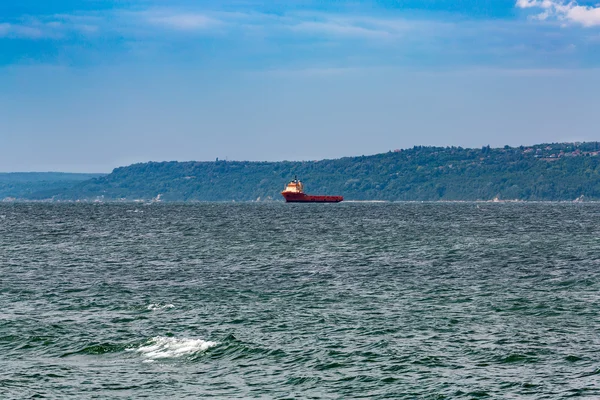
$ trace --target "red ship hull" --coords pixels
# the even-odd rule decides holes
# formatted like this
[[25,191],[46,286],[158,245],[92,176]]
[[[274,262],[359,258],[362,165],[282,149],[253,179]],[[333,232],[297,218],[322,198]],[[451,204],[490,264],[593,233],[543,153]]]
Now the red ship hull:
[[307,195],[303,193],[282,192],[283,197],[285,198],[286,202],[298,202],[321,203],[337,203],[343,201],[343,196],[329,196],[311,195]]

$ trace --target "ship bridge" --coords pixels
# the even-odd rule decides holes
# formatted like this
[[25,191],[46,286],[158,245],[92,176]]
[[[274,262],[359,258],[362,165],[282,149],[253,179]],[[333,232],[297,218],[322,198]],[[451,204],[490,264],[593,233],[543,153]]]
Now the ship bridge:
[[303,188],[303,184],[296,178],[294,180],[287,184],[284,190],[284,192],[293,193],[302,193],[304,192]]

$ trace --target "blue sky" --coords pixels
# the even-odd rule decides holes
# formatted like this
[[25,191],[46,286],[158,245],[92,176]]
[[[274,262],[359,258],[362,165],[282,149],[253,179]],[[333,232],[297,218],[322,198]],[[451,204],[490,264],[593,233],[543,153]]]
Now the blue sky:
[[587,1],[525,0],[287,1],[224,0],[220,1],[96,0],[21,0],[0,2],[0,171],[41,171],[50,170],[100,172],[134,162],[153,160],[213,160],[217,157],[242,160],[308,160],[375,153],[416,145],[504,146],[557,141],[600,140],[596,117],[600,104],[600,5]]

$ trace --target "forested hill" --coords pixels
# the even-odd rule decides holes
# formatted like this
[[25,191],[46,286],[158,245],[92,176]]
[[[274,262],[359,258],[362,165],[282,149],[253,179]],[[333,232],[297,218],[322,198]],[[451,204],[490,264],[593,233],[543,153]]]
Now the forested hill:
[[307,193],[341,195],[350,200],[489,200],[495,198],[529,200],[573,200],[583,195],[585,199],[600,199],[600,147],[598,142],[578,143],[545,144],[526,147],[517,147],[464,149],[459,147],[417,147],[375,155],[306,162],[251,162],[229,161],[203,162],[153,162],[133,165],[116,169],[109,175],[81,183],[67,190],[39,193],[30,198],[50,198],[67,200],[82,199],[127,200],[160,198],[165,201],[229,201],[282,200],[280,193],[286,183],[296,175],[304,182]]
[[53,194],[67,190],[80,182],[89,180],[96,177],[100,177],[107,174],[73,173],[49,172],[20,172],[16,173],[0,173],[0,201],[4,199],[17,199],[30,198],[34,192],[36,197],[40,196],[45,197],[44,193]]

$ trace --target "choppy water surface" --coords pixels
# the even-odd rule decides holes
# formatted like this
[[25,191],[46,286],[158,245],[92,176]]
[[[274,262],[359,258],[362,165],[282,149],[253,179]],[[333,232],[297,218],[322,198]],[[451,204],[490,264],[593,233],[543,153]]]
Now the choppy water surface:
[[121,205],[68,205],[14,204],[0,205],[0,398],[206,398],[424,398],[431,399],[600,397],[600,204],[373,204],[301,205],[279,204]]

